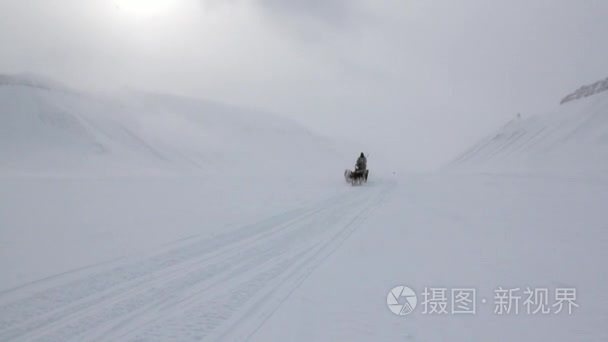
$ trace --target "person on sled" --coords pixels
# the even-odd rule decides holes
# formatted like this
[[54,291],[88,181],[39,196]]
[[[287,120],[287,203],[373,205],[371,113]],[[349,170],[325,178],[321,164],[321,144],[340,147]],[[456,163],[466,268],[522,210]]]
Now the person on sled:
[[363,152],[362,151],[356,162],[355,171],[356,172],[363,173],[366,171],[367,167],[367,160]]

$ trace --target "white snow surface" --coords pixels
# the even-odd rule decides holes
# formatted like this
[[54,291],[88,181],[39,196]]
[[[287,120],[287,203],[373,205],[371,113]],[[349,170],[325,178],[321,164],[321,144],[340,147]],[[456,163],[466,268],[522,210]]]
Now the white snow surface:
[[[605,262],[608,244],[608,183],[602,151],[607,98],[602,94],[565,104],[553,119],[532,118],[508,125],[503,132],[519,132],[527,137],[489,139],[460,158],[458,170],[474,171],[415,175],[393,172],[371,157],[369,183],[355,187],[345,184],[341,172],[352,164],[360,149],[344,152],[343,145],[318,136],[291,122],[263,113],[168,95],[129,92],[116,96],[81,93],[35,77],[0,76],[0,341],[216,341],[438,341],[608,341]],[[475,288],[477,314],[422,314],[423,288]],[[572,313],[526,315],[524,304],[526,287],[549,289],[549,304],[557,288],[576,288],[578,305]],[[408,316],[397,316],[386,307],[388,291],[399,285],[409,286],[418,294],[418,307]],[[519,314],[495,314],[495,290],[520,288]],[[498,169],[499,163],[486,164],[487,159],[505,159],[509,154],[519,162],[518,167]],[[578,159],[578,167],[549,173],[550,165],[563,165]],[[544,156],[531,165],[522,161],[530,155]],[[580,148],[590,149],[585,156],[567,154]]]
[[602,91],[590,96],[567,102],[538,115],[513,119],[497,132],[483,139],[459,156],[446,167],[451,170],[486,171],[497,173],[528,173],[534,171],[544,174],[568,174],[581,172],[588,173],[598,173],[604,175],[608,173],[608,92]]
[[329,141],[288,120],[261,112],[176,96],[128,91],[119,94],[101,95],[74,91],[51,81],[22,76],[0,75],[0,140],[1,172],[22,175],[123,175],[149,173],[153,174],[189,171],[196,174],[214,174],[235,170],[241,171],[249,163],[260,172],[285,173],[285,169],[306,166],[311,158],[331,159],[337,155]]

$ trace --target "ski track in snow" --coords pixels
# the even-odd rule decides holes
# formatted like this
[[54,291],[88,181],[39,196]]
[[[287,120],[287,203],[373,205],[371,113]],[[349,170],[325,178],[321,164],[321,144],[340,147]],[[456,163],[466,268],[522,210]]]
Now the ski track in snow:
[[47,278],[0,293],[0,340],[51,340],[159,340],[178,339],[183,340],[218,339],[243,340],[255,333],[302,281],[352,234],[393,187],[390,183],[371,184],[345,193],[307,208],[296,209],[210,239],[193,238],[150,256],[133,259],[122,259],[81,269]]

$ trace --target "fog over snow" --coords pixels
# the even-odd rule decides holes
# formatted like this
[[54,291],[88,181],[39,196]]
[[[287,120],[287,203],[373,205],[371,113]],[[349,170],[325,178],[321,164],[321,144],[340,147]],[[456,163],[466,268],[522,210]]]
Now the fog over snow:
[[0,341],[608,341],[608,277],[603,271],[608,257],[608,107],[608,2],[597,0],[474,1],[270,0],[0,0]]
[[7,73],[24,72],[40,73],[74,86],[113,88],[124,86],[203,98],[270,111],[296,119],[322,134],[345,137],[363,143],[371,151],[397,157],[399,166],[414,170],[436,167],[493,129],[502,125],[520,112],[527,117],[555,103],[573,87],[595,81],[607,74],[608,48],[604,42],[608,26],[608,4],[604,1],[545,0],[488,2],[480,0],[448,1],[295,0],[291,1],[261,0],[167,0],[141,1],[135,0],[48,1],[38,0],[18,1],[2,0],[0,4],[0,70]]

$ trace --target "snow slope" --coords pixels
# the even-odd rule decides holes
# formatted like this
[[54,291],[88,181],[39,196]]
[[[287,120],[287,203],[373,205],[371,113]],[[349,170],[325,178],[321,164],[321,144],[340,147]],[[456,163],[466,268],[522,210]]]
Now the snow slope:
[[[131,92],[118,97],[86,94],[29,78],[14,77],[0,86],[0,329],[0,340],[5,341],[194,341],[207,340],[244,341],[439,341],[607,341],[608,276],[603,271],[608,249],[608,182],[604,152],[606,93],[566,103],[552,115],[513,122],[460,157],[449,170],[475,170],[471,173],[381,174],[379,162],[372,158],[370,183],[354,188],[341,180],[341,171],[352,163],[357,152],[336,153],[336,145],[292,123],[262,113],[172,96]],[[422,314],[424,288],[476,289],[476,314]],[[548,305],[555,304],[554,291],[559,288],[576,288],[577,296],[573,313],[527,314],[524,304],[526,287],[548,289]],[[408,316],[396,316],[387,307],[387,295],[395,286],[410,286],[418,296],[418,306]],[[518,313],[495,314],[496,289],[519,289]],[[576,172],[561,175],[550,168],[567,165],[577,159]]]
[[[0,75],[0,172],[29,173],[84,173],[107,174],[149,171],[156,172],[178,169],[193,169],[197,172],[226,172],[254,166],[268,173],[278,169],[284,173],[288,164],[290,168],[307,166],[313,156],[322,160],[335,160],[336,155],[330,142],[287,120],[263,113],[214,103],[168,95],[140,93],[132,91],[117,95],[97,95],[70,90],[51,81],[39,80],[33,77]],[[273,156],[262,163],[254,163],[261,155]]]
[[212,235],[229,225],[250,221],[316,198],[324,187],[340,179],[343,168],[353,163],[339,157],[334,143],[292,122],[260,112],[176,96],[128,91],[117,94],[92,94],[73,90],[36,76],[0,76],[0,243],[1,289],[99,261],[151,249],[162,244],[196,234]]
[[604,173],[608,171],[608,92],[605,86],[608,81],[602,81],[590,86],[584,87],[564,99],[559,107],[541,115],[513,119],[497,132],[474,145],[448,165],[449,169],[482,170],[498,172],[514,171],[518,172],[534,170],[546,172],[595,172]]

